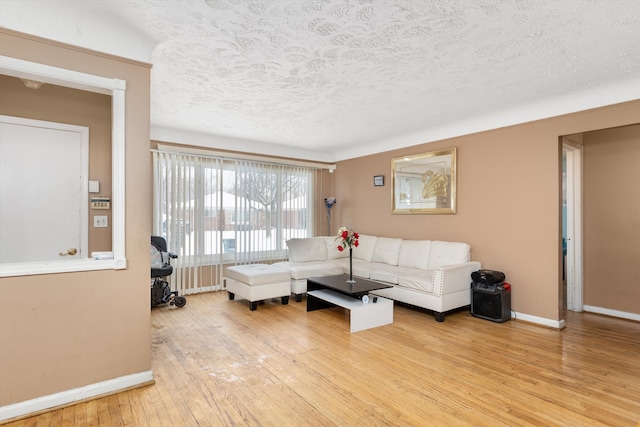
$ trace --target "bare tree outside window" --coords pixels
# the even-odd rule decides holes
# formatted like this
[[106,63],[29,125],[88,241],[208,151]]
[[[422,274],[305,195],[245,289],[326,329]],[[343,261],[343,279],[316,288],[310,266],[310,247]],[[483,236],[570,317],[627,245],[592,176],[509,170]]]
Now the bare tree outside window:
[[252,227],[257,226],[265,229],[267,237],[271,237],[273,228],[278,228],[277,221],[281,218],[277,218],[278,206],[282,206],[289,200],[301,197],[306,196],[306,190],[305,179],[301,176],[296,174],[292,174],[279,167],[261,168],[252,168],[245,172],[237,175],[236,187],[239,195],[251,201],[256,202],[256,205],[250,204],[248,205],[250,209],[256,209],[258,205],[260,209],[264,214],[264,222],[256,224],[251,223]]

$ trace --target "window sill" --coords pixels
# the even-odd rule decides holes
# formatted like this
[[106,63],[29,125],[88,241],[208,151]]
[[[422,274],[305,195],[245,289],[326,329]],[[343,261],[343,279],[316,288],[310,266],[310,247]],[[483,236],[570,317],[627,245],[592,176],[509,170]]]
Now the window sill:
[[6,277],[47,274],[76,272],[85,271],[112,270],[126,269],[127,265],[126,259],[110,259],[106,260],[80,259],[80,260],[37,262],[14,263],[4,264],[0,265],[0,277]]

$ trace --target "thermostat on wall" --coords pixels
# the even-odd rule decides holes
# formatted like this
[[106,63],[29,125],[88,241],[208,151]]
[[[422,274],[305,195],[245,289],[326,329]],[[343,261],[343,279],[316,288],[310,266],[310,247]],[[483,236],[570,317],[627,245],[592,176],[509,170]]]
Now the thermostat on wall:
[[91,209],[110,209],[110,199],[108,198],[91,198]]
[[89,183],[89,192],[92,193],[98,193],[99,191],[99,181],[90,180]]

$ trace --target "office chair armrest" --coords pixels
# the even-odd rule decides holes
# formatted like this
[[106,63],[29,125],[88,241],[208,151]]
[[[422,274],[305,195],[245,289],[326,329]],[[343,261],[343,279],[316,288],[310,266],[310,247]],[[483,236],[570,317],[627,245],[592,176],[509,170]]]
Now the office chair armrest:
[[179,256],[175,254],[170,252],[166,252],[169,257],[169,258],[173,259],[177,259],[178,257]]

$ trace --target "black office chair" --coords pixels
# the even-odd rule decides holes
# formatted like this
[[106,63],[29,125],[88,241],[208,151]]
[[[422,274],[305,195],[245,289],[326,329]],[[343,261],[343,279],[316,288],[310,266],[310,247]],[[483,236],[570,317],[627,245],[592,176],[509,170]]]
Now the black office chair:
[[171,291],[170,284],[166,281],[166,277],[170,276],[173,272],[173,268],[170,264],[170,259],[178,258],[175,254],[168,252],[166,240],[160,236],[151,236],[151,245],[159,252],[162,259],[162,267],[151,267],[151,278],[154,279],[151,289],[151,307],[168,303],[177,307],[183,307],[186,303],[186,299],[178,295],[178,291]]

